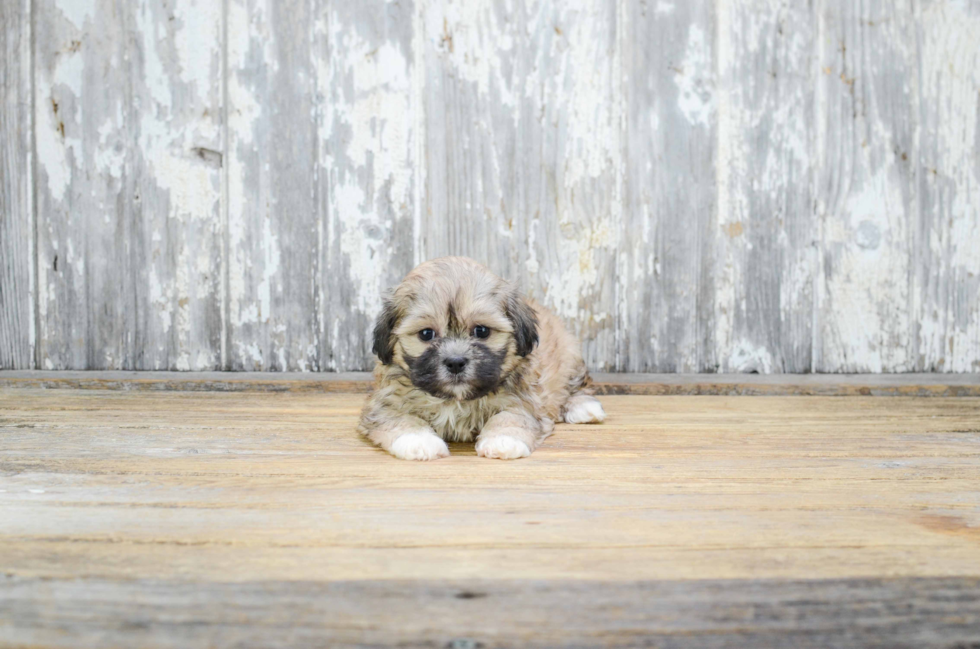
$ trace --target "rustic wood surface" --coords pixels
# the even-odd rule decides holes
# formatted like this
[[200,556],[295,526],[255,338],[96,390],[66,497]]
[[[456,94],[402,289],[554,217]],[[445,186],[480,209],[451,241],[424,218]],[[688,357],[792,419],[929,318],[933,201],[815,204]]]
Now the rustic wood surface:
[[306,0],[285,3],[274,0],[230,0],[227,12],[227,197],[228,257],[227,262],[225,367],[234,370],[315,370],[318,354],[315,303],[318,214],[313,190],[316,171],[315,76],[313,54],[314,3]]
[[[980,176],[980,102],[974,102],[973,108],[961,107],[949,97],[977,97],[980,86],[980,50],[975,45],[980,36],[980,1],[972,0],[962,5],[968,20],[962,23],[959,13],[935,2],[914,6],[921,61],[918,80],[921,99],[919,104],[917,186],[920,210],[912,224],[913,268],[912,322],[914,335],[915,367],[918,371],[977,371],[969,357],[980,355],[980,302],[965,296],[980,295],[980,223],[980,192],[968,190],[961,180],[970,178],[971,186]],[[969,350],[964,356],[943,350]]]
[[551,306],[584,341],[584,353],[595,368],[615,368],[617,348],[617,254],[620,250],[623,204],[622,195],[623,65],[618,39],[619,3],[602,0],[515,3],[482,2],[423,2],[425,170],[426,190],[419,252],[421,259],[459,253],[489,262],[498,273],[519,281],[531,296]]
[[[316,1],[314,30],[318,121],[316,181],[319,255],[315,281],[318,341],[316,368],[329,371],[370,369],[371,331],[383,291],[395,285],[421,258],[423,211],[424,173],[422,65],[421,6],[409,1],[362,0],[358,2]],[[300,369],[292,365],[281,369]]]
[[776,648],[879,647],[893,649],[933,647],[945,649],[972,648],[980,636],[980,578],[862,578],[819,580],[707,580],[638,582],[483,580],[321,582],[317,581],[215,582],[204,584],[178,580],[43,579],[0,575],[0,623],[12,646],[100,648],[111,645],[182,649],[197,647],[375,647],[388,646],[460,649],[534,647]]
[[616,366],[602,365],[601,369],[621,368],[630,371],[685,372],[714,371],[720,366],[712,338],[714,326],[714,287],[706,271],[715,264],[711,249],[717,208],[716,165],[715,28],[713,3],[703,0],[689,2],[629,3],[622,27],[626,58],[628,113],[626,120],[626,206],[623,227],[623,253],[618,271],[620,344]]
[[220,280],[224,231],[220,224],[222,145],[222,14],[220,5],[198,7],[190,0],[167,3],[152,0],[121,3],[103,0],[90,3],[40,0],[33,2],[37,225],[37,368],[140,369],[209,369],[220,366],[221,311]]
[[562,426],[530,459],[502,463],[476,457],[470,445],[451,444],[452,457],[427,464],[397,461],[353,435],[361,398],[351,395],[5,390],[0,397],[0,643],[12,646],[279,646],[307,644],[437,646],[640,646],[971,646],[980,640],[980,399],[605,396],[608,421],[600,426]]
[[714,263],[704,267],[711,275],[715,293],[713,348],[727,351],[719,361],[727,371],[768,373],[773,371],[808,372],[813,366],[814,272],[819,255],[814,245],[820,223],[813,213],[813,173],[816,163],[812,146],[818,109],[815,103],[816,90],[812,75],[816,50],[825,46],[815,12],[821,3],[786,3],[767,0],[717,3],[717,54],[719,63],[718,98],[718,221],[714,228]]
[[[713,375],[595,373],[593,377],[597,393],[656,396],[681,395],[804,396],[943,396],[947,397],[980,396],[980,374],[964,374],[769,375],[743,374]],[[0,371],[0,388],[56,388],[170,391],[249,391],[367,393],[372,389],[372,374],[363,372],[327,373],[289,372],[249,372],[53,371],[21,370],[17,371]]]
[[370,329],[384,291],[424,258],[463,253],[485,262],[557,312],[582,338],[587,363],[598,372],[980,372],[980,101],[980,0],[780,1],[446,0],[171,0],[9,0],[0,13],[3,49],[0,227],[0,368],[68,369],[351,371],[370,369]]
[[[816,337],[814,367],[821,372],[830,368],[908,371],[914,368],[910,282],[912,229],[916,213],[916,178],[914,133],[918,124],[916,104],[894,100],[915,91],[919,56],[912,5],[875,0],[858,7],[848,0],[833,0],[817,15],[825,40],[833,46],[821,49],[817,92],[828,108],[816,124],[818,165],[816,200],[822,255],[817,282],[817,304],[813,317],[820,334]],[[881,278],[874,299],[852,277],[872,274]]]
[[0,368],[24,369],[34,367],[34,292],[32,284],[34,273],[34,250],[33,166],[31,83],[32,76],[30,50],[31,28],[31,0],[19,0],[0,3]]

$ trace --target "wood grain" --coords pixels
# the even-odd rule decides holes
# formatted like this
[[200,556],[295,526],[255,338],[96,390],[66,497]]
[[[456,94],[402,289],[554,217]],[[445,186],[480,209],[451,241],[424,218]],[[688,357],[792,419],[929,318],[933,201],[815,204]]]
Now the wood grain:
[[[861,396],[980,397],[980,374],[954,374],[768,375],[739,374],[717,375],[595,373],[593,377],[595,389],[600,395],[638,395],[657,396],[680,395],[777,396]],[[205,372],[45,371],[23,370],[19,371],[0,371],[0,388],[26,388],[108,390],[259,392],[309,392],[368,393],[373,387],[371,374],[366,372],[326,373],[280,372]]]
[[34,85],[37,209],[38,367],[42,369],[93,368],[136,368],[136,283],[129,253],[137,243],[134,230],[139,214],[136,198],[134,123],[139,117],[132,109],[125,34],[134,16],[128,8],[117,10],[110,1],[84,5],[54,0],[39,0],[33,4],[35,56]]
[[0,394],[0,500],[5,516],[0,519],[0,632],[4,641],[45,646],[94,646],[137,637],[146,646],[250,644],[299,644],[335,636],[347,643],[390,644],[399,633],[415,644],[473,637],[486,643],[575,644],[575,633],[624,645],[646,637],[680,638],[694,645],[701,632],[720,638],[767,637],[784,646],[811,638],[814,646],[852,632],[851,644],[874,644],[870,629],[913,645],[975,637],[978,628],[980,399],[849,398],[603,397],[609,418],[602,426],[559,426],[556,434],[526,461],[495,462],[476,457],[471,445],[451,444],[452,457],[431,463],[398,462],[353,434],[361,399],[342,395],[3,390]]
[[[134,332],[120,332],[134,340],[130,368],[204,371],[222,368],[221,345],[222,324],[221,299],[225,231],[221,223],[222,169],[224,162],[222,81],[224,44],[222,14],[218,4],[190,1],[142,0],[131,5],[138,37],[129,75],[137,83],[131,83],[135,146],[132,174],[136,177],[132,199],[139,220],[127,242],[134,283],[136,319]],[[114,269],[106,269],[109,282],[115,278]],[[120,367],[119,361],[104,366]]]
[[507,7],[498,2],[427,2],[425,9],[425,39],[426,211],[419,234],[422,259],[458,253],[480,260],[499,274],[513,279],[531,296],[558,313],[584,341],[583,351],[589,365],[601,370],[615,369],[617,327],[616,260],[622,220],[622,112],[617,3],[598,0],[561,2],[546,0]]
[[980,637],[980,580],[973,578],[860,578],[839,580],[711,580],[642,582],[508,581],[332,582],[191,583],[178,580],[83,580],[0,577],[0,631],[10,642],[37,647],[102,647],[109,643],[175,648],[240,646],[423,647],[625,647],[648,646],[697,649],[721,647],[823,648],[828,647],[972,647]]
[[214,369],[220,366],[220,230],[219,213],[221,151],[221,13],[213,8],[196,8],[192,2],[162,3],[152,0],[119,6],[108,1],[88,5],[51,0],[35,3],[36,27],[35,103],[38,174],[38,305],[40,333],[38,364],[39,368]]
[[268,0],[232,0],[227,3],[228,62],[227,78],[228,126],[227,215],[226,316],[225,370],[311,370],[317,368],[317,312],[315,306],[316,271],[318,260],[318,212],[313,191],[316,165],[315,71],[313,58],[314,2],[309,0],[285,3]]
[[814,242],[817,229],[813,211],[812,156],[815,113],[814,54],[816,17],[810,4],[771,0],[750,0],[718,4],[719,113],[718,118],[718,210],[714,227],[715,259],[710,279],[715,292],[714,335],[718,367],[724,372],[808,372],[812,366],[813,282],[819,254]]
[[977,0],[949,0],[789,3],[778,0],[629,2],[625,0],[413,1],[272,0],[93,2],[17,0],[4,6],[4,168],[0,334],[0,368],[73,369],[341,371],[370,369],[370,330],[384,291],[416,264],[435,255],[464,254],[478,258],[556,311],[581,338],[591,369],[642,372],[980,372],[980,169],[977,165],[980,13]]
[[629,3],[625,26],[629,70],[626,168],[628,189],[623,234],[623,252],[618,275],[620,282],[620,337],[618,369],[628,371],[683,372],[715,371],[718,367],[713,339],[714,321],[714,287],[709,279],[714,259],[710,252],[717,204],[715,140],[717,136],[714,3],[700,0],[692,2],[662,3]]
[[913,328],[917,354],[914,360],[917,371],[975,371],[980,365],[980,279],[980,192],[974,191],[980,178],[980,100],[980,52],[975,44],[980,38],[980,1],[963,2],[957,10],[943,2],[923,3],[916,17],[918,56],[920,62],[919,93],[918,193],[921,208],[913,227]]
[[416,233],[419,227],[424,163],[422,159],[423,102],[417,81],[422,75],[417,30],[420,10],[411,2],[325,0],[318,3],[315,42],[317,85],[318,152],[316,178],[320,256],[315,270],[318,323],[318,369],[330,371],[372,369],[373,322],[380,311],[382,293],[397,284],[419,261]]
[[34,244],[33,171],[31,88],[31,0],[4,2],[0,8],[0,123],[0,369],[26,369],[34,367],[34,311],[35,299],[33,282]]
[[822,253],[814,318],[820,332],[814,352],[813,366],[816,371],[908,371],[913,369],[911,295],[911,230],[917,210],[915,132],[917,124],[914,88],[917,76],[915,21],[909,4],[880,0],[859,4],[831,1],[819,4],[820,68],[817,96],[823,111],[816,126],[818,173],[816,196]]

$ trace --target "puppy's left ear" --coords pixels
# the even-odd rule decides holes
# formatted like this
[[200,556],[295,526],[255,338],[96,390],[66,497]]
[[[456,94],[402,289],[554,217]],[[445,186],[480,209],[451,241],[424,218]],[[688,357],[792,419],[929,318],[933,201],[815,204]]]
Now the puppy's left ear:
[[373,351],[384,365],[390,365],[393,359],[395,338],[393,333],[399,319],[399,314],[390,295],[384,298],[382,311],[377,318],[374,330]]
[[533,309],[516,291],[512,291],[508,298],[506,308],[507,316],[511,321],[514,331],[514,337],[517,344],[517,354],[523,357],[528,355],[538,343],[537,319]]

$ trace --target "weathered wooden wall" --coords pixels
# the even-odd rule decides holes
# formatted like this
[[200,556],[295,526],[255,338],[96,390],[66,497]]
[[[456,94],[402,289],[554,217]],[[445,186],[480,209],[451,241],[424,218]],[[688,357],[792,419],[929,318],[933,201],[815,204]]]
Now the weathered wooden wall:
[[423,259],[454,253],[479,258],[553,308],[580,333],[592,368],[624,371],[823,372],[980,371],[980,0],[500,0],[5,0],[0,5],[0,367],[213,370],[349,370],[369,367],[369,330],[383,290]]

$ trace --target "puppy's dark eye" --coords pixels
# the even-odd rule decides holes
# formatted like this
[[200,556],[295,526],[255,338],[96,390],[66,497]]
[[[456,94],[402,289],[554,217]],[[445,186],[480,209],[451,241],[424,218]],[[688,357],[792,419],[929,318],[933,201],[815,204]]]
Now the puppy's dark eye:
[[490,330],[488,327],[481,325],[476,325],[473,330],[473,335],[477,338],[483,339],[488,338],[490,334]]
[[423,341],[430,341],[435,338],[435,334],[434,330],[428,328],[421,330],[418,334],[419,338]]

